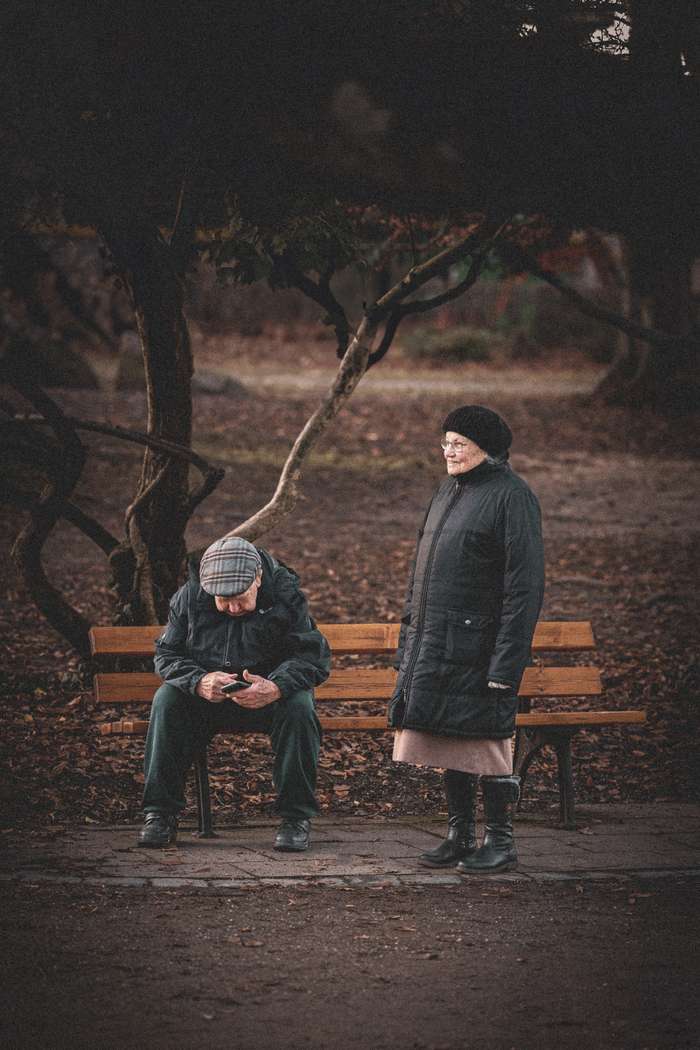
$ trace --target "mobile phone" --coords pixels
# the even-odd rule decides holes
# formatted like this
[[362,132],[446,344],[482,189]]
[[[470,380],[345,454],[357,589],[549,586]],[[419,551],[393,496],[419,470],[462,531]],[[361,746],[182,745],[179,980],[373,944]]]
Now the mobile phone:
[[222,687],[222,693],[231,693],[240,691],[240,690],[248,688],[252,683],[245,681],[233,681]]

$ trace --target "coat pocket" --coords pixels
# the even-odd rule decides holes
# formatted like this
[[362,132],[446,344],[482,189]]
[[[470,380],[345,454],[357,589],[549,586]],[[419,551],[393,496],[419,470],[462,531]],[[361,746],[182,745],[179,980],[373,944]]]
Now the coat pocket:
[[511,736],[515,731],[515,725],[519,704],[518,693],[514,690],[498,690],[490,687],[489,694],[499,694],[491,696],[492,712],[492,720],[494,736],[499,737]]
[[405,714],[405,697],[403,687],[397,692],[395,692],[389,702],[387,716],[388,725],[395,729],[400,729],[402,725]]
[[455,736],[491,739],[503,739],[512,736],[515,729],[515,718],[518,706],[518,699],[514,692],[497,697],[490,695],[497,691],[493,689],[485,689],[481,692],[475,692],[464,699],[458,707],[454,707],[450,715],[452,729]]
[[445,657],[447,661],[472,666],[478,666],[489,661],[495,640],[496,630],[495,620],[491,617],[476,613],[464,612],[447,612],[446,620]]

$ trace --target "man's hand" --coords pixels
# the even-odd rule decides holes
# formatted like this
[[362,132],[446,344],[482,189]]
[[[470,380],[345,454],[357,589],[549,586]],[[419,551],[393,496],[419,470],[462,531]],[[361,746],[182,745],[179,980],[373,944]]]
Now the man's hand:
[[278,700],[281,696],[281,692],[275,683],[261,676],[250,674],[247,670],[243,670],[242,680],[250,682],[249,688],[229,694],[229,698],[242,707],[251,709],[262,708]]
[[[196,687],[196,691],[199,696],[209,702],[218,703],[228,699],[232,700],[243,707],[252,709],[264,707],[280,698],[281,694],[275,683],[263,677],[251,674],[245,669],[241,678],[233,674],[222,672],[211,672],[203,676]],[[250,684],[248,688],[232,693],[224,693],[222,687],[236,681],[244,681]]]
[[238,676],[233,674],[215,671],[206,674],[201,678],[196,687],[197,694],[202,698],[213,703],[219,703],[228,698],[227,694],[222,692],[222,687],[234,681],[238,681]]

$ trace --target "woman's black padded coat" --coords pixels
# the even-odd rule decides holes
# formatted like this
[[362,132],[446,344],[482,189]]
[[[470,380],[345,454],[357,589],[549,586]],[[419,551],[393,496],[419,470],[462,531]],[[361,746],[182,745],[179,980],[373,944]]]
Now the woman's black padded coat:
[[[540,510],[538,501],[526,483],[505,464],[485,461],[471,471],[447,479],[435,493],[421,529],[402,624],[398,658],[399,674],[389,709],[391,726],[459,737],[505,738],[513,734],[517,707],[517,692],[525,666],[529,663],[532,638],[543,598],[544,576]],[[489,680],[509,686],[509,690],[488,688]]]

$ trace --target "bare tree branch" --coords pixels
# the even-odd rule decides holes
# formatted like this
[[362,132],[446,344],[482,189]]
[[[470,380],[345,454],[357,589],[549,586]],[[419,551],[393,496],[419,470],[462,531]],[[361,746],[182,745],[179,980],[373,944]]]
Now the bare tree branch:
[[410,269],[399,284],[393,287],[372,306],[371,311],[382,317],[398,303],[402,303],[411,294],[433,277],[448,273],[451,266],[472,253],[487,238],[491,241],[503,228],[503,221],[485,220],[480,227],[454,245],[448,246],[436,255]]
[[293,283],[302,293],[325,309],[335,330],[338,347],[338,356],[342,357],[346,350],[350,339],[350,325],[346,314],[342,306],[334,296],[330,286],[330,281],[333,270],[328,270],[320,275],[318,283],[314,281],[299,269],[289,258],[285,256],[284,264]]
[[226,534],[253,540],[268,531],[293,509],[299,497],[302,465],[310,450],[349,398],[367,369],[371,346],[379,326],[386,317],[388,327],[397,309],[407,296],[441,273],[447,272],[452,264],[470,254],[483,242],[484,230],[489,241],[500,233],[503,224],[486,221],[480,230],[410,270],[406,276],[366,310],[365,315],[348,346],[331,387],[298,435],[282,469],[275,492],[269,502],[244,522]]
[[509,242],[500,246],[499,250],[506,261],[517,263],[521,268],[530,272],[555,288],[583,313],[603,323],[614,327],[634,337],[663,349],[685,347],[688,343],[697,341],[696,336],[672,336],[658,330],[643,326],[604,306],[593,302],[571,287],[554,273],[540,266],[535,259],[516,245]]
[[416,300],[404,303],[399,307],[399,311],[403,317],[409,314],[428,312],[456,299],[476,283],[480,275],[489,252],[494,246],[506,227],[507,223],[502,223],[496,231],[473,255],[469,269],[462,281],[438,295],[428,299]]
[[[66,416],[64,418],[77,430],[98,433],[161,450],[169,453],[176,458],[186,459],[204,475],[218,472],[224,468],[214,468],[202,457],[192,450],[183,445],[160,438],[138,431],[111,424],[105,424],[89,420],[84,420],[76,417]],[[43,424],[47,422],[43,417],[31,415],[23,416],[14,414],[13,419],[16,423]]]
[[410,314],[427,312],[456,299],[476,283],[482,270],[488,253],[501,235],[507,224],[503,222],[488,240],[473,254],[471,265],[463,280],[444,292],[431,298],[405,302],[396,307],[388,318],[380,345],[369,357],[367,368],[372,367],[384,357],[390,347],[401,320]]
[[192,170],[188,169],[183,176],[180,187],[169,245],[173,262],[173,266],[179,280],[182,281],[196,242],[196,218],[197,198]]
[[[108,556],[119,546],[119,541],[94,518],[70,501],[64,501],[61,510],[62,517],[77,528],[90,539]],[[0,502],[11,503],[31,512],[37,505],[36,497],[5,482],[0,482]]]
[[[128,543],[122,544],[96,521],[68,500],[61,503],[56,512],[81,530],[101,548],[108,557],[121,594],[133,591],[133,573],[150,574],[151,569],[146,556],[147,548],[138,517],[139,510],[151,496],[166,474],[171,460],[167,460],[145,489],[126,510],[125,525],[128,535]],[[226,474],[222,467],[213,467],[203,458],[184,445],[114,425],[62,416],[68,427],[97,433],[161,450],[172,457],[186,460],[202,473],[201,482],[190,491],[187,506],[187,516],[191,516],[199,505],[218,485]],[[19,452],[30,455],[33,466],[40,462],[42,469],[51,475],[60,476],[65,466],[65,446],[45,445],[23,447],[20,437],[15,436]],[[11,417],[3,426],[17,429],[17,434],[21,434],[23,425],[29,433],[50,422],[44,415],[18,415],[15,405],[3,401],[0,408]],[[36,498],[6,485],[0,492],[0,499],[5,497],[33,512],[40,506]],[[75,644],[74,636],[66,633],[56,619],[51,619],[44,604],[36,603],[57,630]],[[141,553],[141,564],[134,556]],[[5,448],[10,448],[9,442],[3,441]]]
[[[207,496],[213,492],[225,476],[225,468],[212,466],[194,451],[176,443],[153,437],[147,434],[118,426],[66,416],[66,420],[78,430],[98,433],[168,452],[176,457],[186,459],[202,473],[202,481],[191,491],[188,504],[190,516]],[[119,542],[98,523],[72,504],[66,504],[61,514],[87,534],[109,555]],[[29,427],[47,424],[47,420],[41,415],[17,415],[15,406],[8,402],[0,402],[0,408],[11,416],[11,424],[25,424]],[[133,503],[126,513],[126,522],[130,519],[137,507]],[[44,455],[41,463],[48,469],[49,459]],[[151,493],[155,485],[150,485],[147,494]],[[4,441],[4,448],[11,447]],[[48,457],[54,462],[56,456]]]
[[253,515],[226,535],[243,537],[252,540],[271,529],[274,525],[291,511],[298,501],[302,464],[315,442],[351,395],[366,369],[369,347],[376,331],[377,322],[365,315],[351,341],[341,362],[332,386],[299,434],[282,469],[275,492],[271,500]]
[[19,532],[12,549],[12,555],[19,572],[33,600],[51,625],[84,657],[89,657],[90,651],[88,634],[89,624],[84,618],[47,579],[42,565],[42,547],[63,512],[63,508],[81,475],[85,460],[85,451],[74,429],[56,404],[41,390],[16,377],[12,384],[26,400],[45,416],[64,450],[63,469],[59,475],[48,479],[30,513],[30,520]]
[[188,177],[186,172],[182,178],[176,204],[171,233],[169,239],[170,246],[174,247],[177,238],[181,235],[179,231],[181,218],[183,213],[183,204],[186,192]]
[[386,322],[383,334],[380,342],[377,348],[370,355],[368,359],[367,366],[368,370],[384,358],[392,343],[404,314],[397,310],[390,315]]
[[225,476],[225,470],[222,468],[211,468],[204,476],[200,484],[191,490],[188,503],[188,515],[191,516],[199,505],[216,489]]
[[157,474],[152,478],[148,484],[128,506],[126,509],[124,517],[125,527],[128,531],[129,525],[132,519],[137,512],[147,501],[152,493],[162,481],[169,468],[170,463],[166,461],[160,468]]

